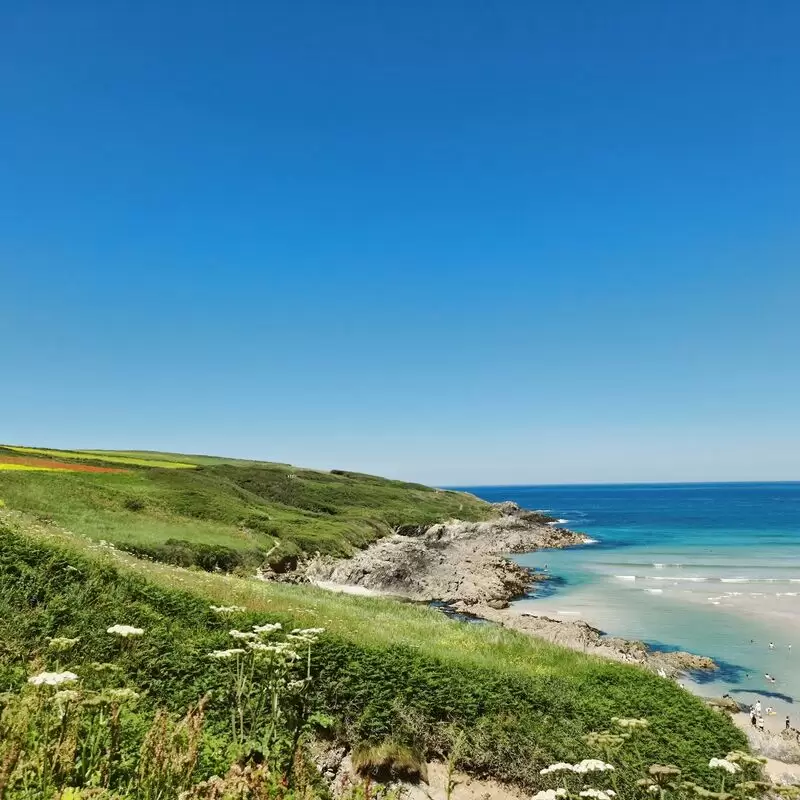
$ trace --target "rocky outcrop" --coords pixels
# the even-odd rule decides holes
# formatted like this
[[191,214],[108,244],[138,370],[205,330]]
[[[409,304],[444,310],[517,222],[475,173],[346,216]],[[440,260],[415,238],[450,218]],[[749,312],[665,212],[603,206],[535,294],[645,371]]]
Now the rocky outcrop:
[[496,517],[484,522],[451,521],[426,527],[404,527],[348,559],[314,558],[300,569],[302,578],[329,589],[345,589],[358,593],[388,594],[419,602],[441,601],[453,611],[482,619],[574,649],[627,663],[638,664],[670,677],[686,672],[717,668],[710,659],[683,652],[652,651],[641,642],[607,637],[598,629],[580,620],[561,620],[519,612],[508,607],[511,600],[527,593],[538,581],[548,579],[547,575],[524,568],[507,558],[507,554],[529,552],[544,548],[563,548],[586,543],[587,536],[554,526],[552,517],[520,509],[514,502],[495,504]]
[[466,612],[508,628],[539,637],[568,648],[626,663],[638,664],[667,677],[673,677],[687,672],[713,670],[718,667],[710,658],[681,651],[670,652],[654,651],[641,642],[605,636],[602,631],[581,620],[561,620],[512,610],[496,609],[487,604],[475,605],[456,603],[452,606],[455,611]]
[[314,558],[303,567],[304,577],[314,582],[359,587],[377,592],[397,595],[416,601],[456,602],[467,605],[486,604],[496,608],[505,607],[510,599],[524,594],[539,576],[508,559],[504,554],[534,551],[541,548],[564,547],[581,544],[587,539],[583,535],[551,526],[543,515],[522,511],[514,504],[500,504],[497,518],[482,522],[452,521],[394,534],[379,541],[348,559]]

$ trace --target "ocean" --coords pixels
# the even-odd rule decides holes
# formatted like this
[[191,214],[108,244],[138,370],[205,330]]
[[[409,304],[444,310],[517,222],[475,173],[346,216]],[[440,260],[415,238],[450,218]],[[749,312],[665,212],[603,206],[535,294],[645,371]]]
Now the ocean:
[[800,483],[729,483],[717,484],[534,486],[474,487],[467,490],[489,501],[511,500],[528,509],[542,510],[560,519],[564,527],[587,533],[595,543],[565,550],[549,550],[515,557],[521,564],[547,570],[552,579],[533,596],[515,602],[517,609],[564,619],[582,619],[611,635],[642,640],[656,647],[680,649],[714,658],[723,667],[711,676],[683,682],[690,689],[706,696],[729,694],[740,702],[751,703],[758,698],[782,717],[789,713],[795,726],[800,724]]

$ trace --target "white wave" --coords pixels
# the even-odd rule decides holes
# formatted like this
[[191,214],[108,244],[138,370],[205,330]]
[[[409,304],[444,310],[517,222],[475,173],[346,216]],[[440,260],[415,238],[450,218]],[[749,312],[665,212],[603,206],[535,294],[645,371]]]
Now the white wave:
[[590,538],[586,538],[583,543],[586,544],[592,544],[599,543],[599,540],[597,539]]
[[614,577],[620,580],[630,582],[635,582],[637,578],[637,576],[633,575],[617,575]]
[[653,563],[653,567],[657,569],[663,569],[666,565],[662,563]]
[[534,509],[535,513],[545,514],[550,512],[552,510],[548,509]]
[[743,577],[736,577],[734,578],[721,578],[719,582],[726,583],[749,583],[750,579]]
[[560,518],[553,521],[548,522],[547,524],[553,526],[558,525],[565,524],[569,521],[568,520],[563,518]]
[[581,616],[581,612],[580,611],[568,610],[559,610],[555,613],[562,615],[575,616]]
[[663,593],[663,589],[657,588],[646,588],[645,591],[652,594],[661,594]]

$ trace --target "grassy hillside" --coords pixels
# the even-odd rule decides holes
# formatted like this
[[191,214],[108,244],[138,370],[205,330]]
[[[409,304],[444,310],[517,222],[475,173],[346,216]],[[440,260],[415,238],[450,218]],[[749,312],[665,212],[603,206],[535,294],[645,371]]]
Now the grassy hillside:
[[[349,745],[391,743],[425,755],[448,754],[459,741],[456,758],[461,767],[535,788],[554,785],[538,771],[549,763],[599,757],[615,763],[614,785],[633,797],[635,782],[650,763],[675,763],[688,777],[718,788],[718,779],[708,768],[708,760],[743,744],[743,737],[731,723],[674,684],[638,669],[600,660],[501,629],[455,622],[434,611],[385,600],[338,596],[308,587],[274,584],[146,562],[3,509],[0,522],[0,688],[17,693],[29,675],[54,664],[48,637],[80,637],[80,646],[59,660],[59,666],[82,676],[92,674],[92,663],[115,663],[114,685],[135,687],[142,693],[127,743],[120,750],[120,781],[143,745],[142,737],[158,707],[178,716],[205,694],[212,692],[192,781],[223,771],[237,750],[230,736],[230,700],[224,686],[231,672],[209,663],[208,652],[237,644],[226,631],[279,621],[285,627],[325,627],[311,659],[312,682],[304,702],[305,713],[326,713],[334,722],[331,734]],[[623,746],[586,742],[586,734],[611,728],[615,717],[647,718],[649,725]],[[104,631],[118,622],[141,627],[146,633],[132,646],[122,646]],[[222,618],[208,609],[211,603],[244,609]]]
[[10,508],[25,511],[95,539],[108,541],[140,553],[187,566],[193,563],[230,569],[238,564],[253,566],[268,558],[278,569],[304,551],[345,555],[390,532],[397,525],[431,523],[453,517],[475,520],[490,516],[489,505],[465,493],[437,490],[426,486],[342,471],[323,472],[280,464],[149,452],[65,451],[0,445],[0,496]]
[[[469,495],[358,474],[304,470],[285,465],[158,453],[65,451],[0,447],[0,688],[0,793],[13,772],[13,799],[64,798],[54,787],[94,785],[110,791],[91,797],[165,800],[215,773],[250,769],[248,780],[271,781],[269,790],[234,797],[308,798],[325,796],[304,766],[303,738],[328,718],[327,734],[348,746],[392,748],[411,759],[450,755],[463,768],[536,789],[559,785],[539,771],[549,763],[599,757],[614,762],[613,785],[630,797],[645,794],[634,786],[650,763],[676,763],[687,777],[717,788],[707,761],[743,744],[743,737],[730,722],[669,681],[633,667],[603,661],[493,626],[458,623],[433,610],[383,599],[336,595],[313,587],[261,582],[234,568],[269,559],[284,562],[303,550],[345,554],[402,524],[422,524],[454,516],[477,520],[492,513],[488,505]],[[227,632],[266,624],[325,630],[307,660],[276,665],[277,654],[259,661],[244,645],[233,662],[210,660],[209,653],[242,645]],[[73,689],[43,705],[41,691],[25,682],[39,671],[68,669],[79,676]],[[614,727],[614,717],[647,719],[631,740],[585,737]],[[143,629],[136,641],[117,640],[105,631],[118,623]],[[115,699],[123,689],[138,692],[135,708],[122,707]],[[279,714],[263,706],[267,690],[280,693]],[[160,767],[150,753],[174,753]],[[209,609],[212,605],[238,608],[221,616]],[[58,637],[80,641],[54,650]],[[190,798],[223,796],[196,789]],[[60,764],[57,774],[42,767],[51,762]],[[131,553],[157,556],[160,560],[140,559]],[[77,753],[81,741],[97,743]]]

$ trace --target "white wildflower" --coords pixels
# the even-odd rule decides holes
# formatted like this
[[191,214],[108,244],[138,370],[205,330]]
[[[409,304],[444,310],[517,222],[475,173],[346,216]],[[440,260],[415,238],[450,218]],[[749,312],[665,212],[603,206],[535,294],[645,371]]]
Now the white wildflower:
[[613,790],[601,790],[590,788],[581,791],[578,796],[585,797],[595,798],[595,800],[609,800],[617,795]]
[[604,762],[598,759],[585,759],[578,763],[573,765],[572,766],[572,770],[577,773],[581,774],[590,772],[601,771],[612,771],[616,768],[612,765]]
[[105,690],[104,694],[111,702],[116,703],[131,702],[136,700],[141,696],[137,692],[129,688],[111,688]]
[[566,771],[573,771],[573,765],[569,763],[563,762],[559,762],[552,764],[545,768],[540,770],[540,775],[545,775],[557,772]]
[[144,631],[143,629],[128,625],[122,625],[118,624],[108,628],[107,633],[120,636],[124,638],[139,636],[143,635]]
[[211,605],[210,610],[216,613],[221,614],[230,614],[240,612],[246,612],[246,607],[234,605],[230,606],[219,606]]
[[660,790],[658,785],[657,784],[653,784],[648,787],[647,791],[654,794],[658,793]]
[[310,628],[306,629],[293,629],[290,634],[305,636],[316,636],[324,633],[325,629],[323,628]]
[[28,683],[37,686],[45,685],[52,686],[57,686],[63,683],[78,681],[78,677],[75,673],[68,671],[63,672],[43,672],[28,679]]
[[244,649],[238,648],[232,648],[232,649],[212,651],[209,655],[210,658],[219,659],[228,659],[246,652]]
[[254,633],[261,634],[271,633],[282,629],[281,623],[268,623],[263,625],[257,625],[253,626]]
[[70,638],[66,637],[54,637],[48,639],[48,647],[60,651],[69,649],[78,643],[79,637]]
[[267,651],[271,650],[270,646],[258,641],[250,641],[246,644],[251,650],[260,652]]
[[556,789],[541,790],[533,796],[532,800],[555,800],[558,798],[565,797],[567,794],[566,789],[560,787]]
[[53,695],[53,700],[60,703],[72,702],[76,701],[80,698],[80,694],[78,691],[66,689],[67,690],[60,690]]
[[724,758],[711,758],[708,765],[711,768],[717,768],[722,769],[732,774],[739,772],[742,768],[737,764]]
[[242,640],[253,639],[257,638],[258,634],[254,632],[245,632],[234,629],[229,631],[229,635],[234,638]]

